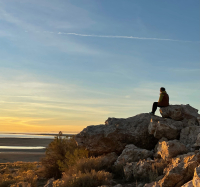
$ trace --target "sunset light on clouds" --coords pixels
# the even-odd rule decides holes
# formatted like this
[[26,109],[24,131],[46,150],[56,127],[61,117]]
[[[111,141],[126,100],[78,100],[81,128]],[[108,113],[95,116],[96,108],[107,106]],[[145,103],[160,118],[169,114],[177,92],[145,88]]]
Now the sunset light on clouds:
[[71,133],[77,133],[87,126],[102,124],[109,117],[124,118],[151,111],[152,103],[158,100],[160,87],[165,87],[170,97],[170,104],[188,104],[200,110],[200,101],[199,97],[200,89],[200,34],[200,15],[199,8],[200,4],[199,0],[167,1],[154,0],[150,1],[109,0],[60,0],[54,1],[50,0],[17,0],[1,0],[0,5],[0,132],[56,132],[61,131]]

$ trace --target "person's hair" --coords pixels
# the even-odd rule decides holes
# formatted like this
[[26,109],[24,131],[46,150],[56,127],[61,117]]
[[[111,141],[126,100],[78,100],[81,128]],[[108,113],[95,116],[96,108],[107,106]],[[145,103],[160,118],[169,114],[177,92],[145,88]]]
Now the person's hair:
[[163,87],[160,88],[161,91],[165,91],[165,88]]

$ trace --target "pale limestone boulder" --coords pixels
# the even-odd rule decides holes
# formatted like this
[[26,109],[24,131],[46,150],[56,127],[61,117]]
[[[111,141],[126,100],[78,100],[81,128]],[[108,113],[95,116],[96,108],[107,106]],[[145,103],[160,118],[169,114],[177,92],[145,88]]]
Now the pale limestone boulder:
[[181,130],[180,137],[180,142],[184,144],[185,144],[188,149],[192,147],[193,147],[197,140],[197,137],[200,132],[200,126],[191,126],[187,127]]
[[194,187],[193,184],[192,180],[188,182],[181,186],[182,187]]
[[154,150],[154,154],[155,152],[154,157],[155,158],[161,158],[161,156],[159,154],[158,156],[157,149],[160,143],[164,141],[168,141],[168,139],[163,137],[158,141],[158,142],[155,147]]
[[128,144],[133,144],[140,148],[148,149],[149,150],[153,149],[156,144],[158,140],[148,133],[148,126],[152,115],[146,113],[140,114],[126,119],[118,118],[108,118],[105,123],[105,125],[88,126],[87,128],[83,129],[80,133],[76,135],[75,139],[78,145],[85,148],[93,154],[96,155],[107,154],[105,153],[115,152],[119,154],[123,151],[124,147]]
[[195,118],[196,120],[198,116],[199,118],[198,110],[192,107],[188,104],[186,105],[171,105],[167,107],[164,107],[160,108],[160,112],[162,116],[162,117],[166,118],[170,118],[177,121],[180,121],[184,119],[190,119]]
[[162,159],[167,160],[165,159],[176,157],[178,155],[183,154],[188,152],[188,151],[185,145],[181,143],[177,140],[172,140],[170,141],[164,141],[160,142],[157,148],[157,154],[161,156]]
[[164,137],[170,140],[177,139],[179,136],[181,129],[183,129],[184,126],[182,122],[180,121],[176,121],[169,119],[166,118],[152,117],[148,127],[149,134],[150,134],[154,135],[155,138],[160,139],[163,137]]
[[118,158],[114,165],[125,165],[128,161],[129,163],[132,162],[136,162],[140,160],[141,159],[148,159],[146,158],[151,157],[153,156],[153,152],[148,150],[139,148],[132,144],[128,144],[130,145],[126,145],[126,146],[122,153]]
[[150,161],[141,160],[134,165],[133,166],[133,177],[137,179],[138,177],[141,180],[148,179],[150,174],[150,171],[152,167],[152,164],[156,162],[152,161],[154,160]]
[[199,166],[195,168],[194,175],[192,182],[194,187],[200,187],[200,166]]
[[156,160],[141,160],[138,162],[126,163],[126,165],[122,168],[124,169],[124,173],[126,180],[130,180],[145,181],[157,181],[163,178],[164,177],[163,172],[164,169],[170,162],[162,160],[163,159],[158,159]]
[[138,162],[126,163],[126,165],[124,167],[124,173],[126,180],[137,179],[140,181],[146,180],[150,178],[152,167],[152,166],[155,162],[154,160],[148,161],[150,160],[141,160]]
[[163,173],[166,175],[160,180],[157,182],[163,187],[180,187],[186,183],[191,180],[194,174],[194,169],[199,165],[200,159],[200,155],[198,152],[197,154],[193,153],[188,153],[188,154],[177,156],[177,157],[172,159],[172,163],[166,168],[165,169]]
[[[168,141],[168,139],[164,137],[162,137],[158,142],[155,147],[154,149],[155,155],[154,153],[154,157],[158,158],[156,157],[160,158],[158,157],[162,158],[161,157],[157,155],[157,149],[159,145],[159,143],[163,142],[164,141]],[[158,156],[155,156],[156,155]]]

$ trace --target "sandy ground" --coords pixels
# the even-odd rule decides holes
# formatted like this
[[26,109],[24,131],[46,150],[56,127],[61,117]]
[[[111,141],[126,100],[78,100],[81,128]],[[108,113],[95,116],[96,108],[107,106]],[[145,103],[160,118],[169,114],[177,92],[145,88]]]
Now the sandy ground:
[[[19,161],[26,162],[31,162],[40,161],[41,158],[44,157],[45,153],[45,149],[31,150],[8,150],[0,149],[0,163],[13,162]],[[49,143],[53,141],[53,139],[45,139],[27,138],[0,138],[0,146],[42,146],[47,147]]]
[[0,155],[0,163],[15,162],[19,161],[26,162],[33,162],[40,161],[41,158],[45,156],[45,154],[43,153],[34,152],[30,153],[22,152],[1,152]]

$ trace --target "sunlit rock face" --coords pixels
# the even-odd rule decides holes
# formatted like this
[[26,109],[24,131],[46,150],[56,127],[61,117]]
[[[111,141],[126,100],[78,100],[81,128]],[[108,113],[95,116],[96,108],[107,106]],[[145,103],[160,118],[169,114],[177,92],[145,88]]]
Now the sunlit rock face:
[[158,141],[154,136],[148,133],[148,126],[151,119],[151,115],[146,113],[140,114],[126,119],[120,118],[108,118],[105,123],[105,125],[88,126],[88,127],[84,129],[80,133],[76,135],[75,139],[76,139],[78,145],[84,147],[92,153],[96,155],[99,155],[111,152],[121,153],[127,144],[133,144],[138,147],[150,150],[154,148],[154,147]]
[[193,184],[192,180],[188,182],[181,186],[182,187],[194,187]]
[[176,157],[178,155],[187,153],[188,151],[185,145],[181,143],[177,140],[173,140],[169,141],[164,141],[160,142],[157,148],[157,154],[161,156],[163,158],[161,159],[166,159]]
[[177,121],[180,121],[184,119],[190,119],[195,118],[198,122],[197,117],[200,117],[199,113],[198,115],[198,110],[192,107],[188,104],[186,105],[169,105],[168,107],[164,107],[160,108],[160,112],[162,116],[162,117],[166,118],[170,118]]
[[195,168],[199,166],[200,162],[200,155],[198,152],[197,154],[193,153],[189,153],[184,155],[178,156],[176,158],[172,159],[172,162],[164,171],[165,176],[159,181],[159,184],[163,187],[180,187],[193,178]]
[[141,159],[146,159],[153,156],[153,151],[151,151],[144,149],[139,148],[132,144],[128,144],[130,145],[126,145],[126,146],[121,155],[120,155],[115,163],[115,165],[125,165],[128,161],[129,163],[132,162],[136,162],[140,160]]
[[194,187],[200,187],[200,166],[199,166],[195,168],[194,175],[192,182]]

